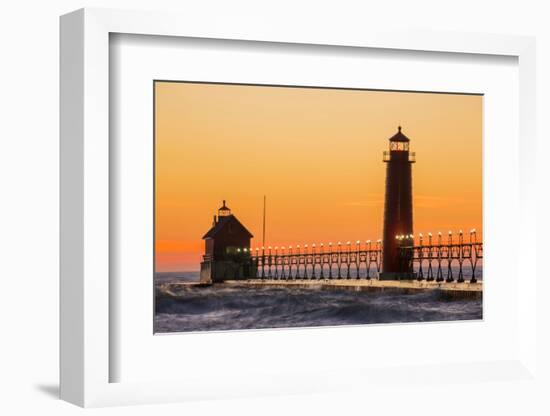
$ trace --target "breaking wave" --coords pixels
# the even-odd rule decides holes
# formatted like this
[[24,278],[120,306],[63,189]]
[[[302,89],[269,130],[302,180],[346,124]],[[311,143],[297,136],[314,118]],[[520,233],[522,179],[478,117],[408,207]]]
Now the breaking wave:
[[387,290],[379,292],[363,291],[329,290],[318,288],[255,288],[246,286],[217,284],[205,287],[179,285],[169,283],[193,280],[192,278],[179,276],[156,276],[156,299],[155,332],[172,332],[274,328],[350,325],[362,324],[468,320],[482,318],[482,299],[451,300],[442,291],[431,291],[411,293],[404,293],[398,290]]

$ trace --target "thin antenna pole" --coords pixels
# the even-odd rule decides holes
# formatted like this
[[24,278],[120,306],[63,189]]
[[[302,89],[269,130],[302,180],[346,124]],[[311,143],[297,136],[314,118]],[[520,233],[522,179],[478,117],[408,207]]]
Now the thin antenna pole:
[[262,247],[265,247],[265,194],[264,197],[264,219],[263,226],[262,243]]

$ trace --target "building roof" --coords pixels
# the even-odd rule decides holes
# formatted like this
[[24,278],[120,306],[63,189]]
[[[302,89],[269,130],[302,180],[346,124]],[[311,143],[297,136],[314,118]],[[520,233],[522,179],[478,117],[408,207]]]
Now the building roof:
[[408,142],[411,140],[401,132],[401,126],[398,126],[398,132],[388,140],[390,140],[391,141],[404,142]]
[[225,226],[231,222],[238,224],[250,238],[254,237],[234,215],[229,215],[227,216],[219,217],[217,222],[212,227],[202,238],[204,239],[209,238],[214,238]]

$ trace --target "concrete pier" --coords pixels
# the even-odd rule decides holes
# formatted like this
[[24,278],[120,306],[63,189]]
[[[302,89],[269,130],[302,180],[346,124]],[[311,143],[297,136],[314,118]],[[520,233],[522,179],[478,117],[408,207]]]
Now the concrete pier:
[[161,284],[160,288],[169,293],[173,289],[184,286],[189,287],[209,287],[213,285],[222,286],[286,288],[364,291],[394,291],[405,295],[425,291],[440,291],[451,299],[481,299],[483,290],[482,282],[471,283],[467,281],[462,283],[454,282],[446,282],[407,280],[397,281],[393,280],[363,279],[319,279],[315,280],[303,279],[282,280],[268,279],[251,279],[247,280],[228,280],[222,283],[188,282],[176,282]]
[[408,280],[395,281],[372,279],[337,279],[311,280],[307,279],[285,280],[263,279],[252,279],[244,281],[227,281],[223,284],[230,285],[260,287],[284,287],[307,288],[318,288],[322,289],[362,291],[374,291],[395,290],[406,294],[421,291],[441,290],[452,298],[473,298],[480,299],[482,296],[482,282],[471,283],[467,282],[460,283],[454,282],[444,282]]

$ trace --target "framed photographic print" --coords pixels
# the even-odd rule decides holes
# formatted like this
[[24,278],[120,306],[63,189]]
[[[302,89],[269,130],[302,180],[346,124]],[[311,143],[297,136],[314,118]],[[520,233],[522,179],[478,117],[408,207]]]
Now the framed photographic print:
[[[534,298],[537,274],[530,247],[536,228],[532,182],[534,130],[534,42],[531,38],[474,34],[433,34],[376,30],[330,31],[319,27],[308,32],[242,19],[238,33],[229,21],[214,25],[193,16],[87,9],[61,17],[61,397],[82,407],[283,394],[368,391],[374,402],[397,390],[404,398],[425,387],[442,394],[433,399],[444,404],[449,383],[509,383],[511,389],[534,378],[536,338]],[[510,257],[510,241],[514,241],[516,255]]]

